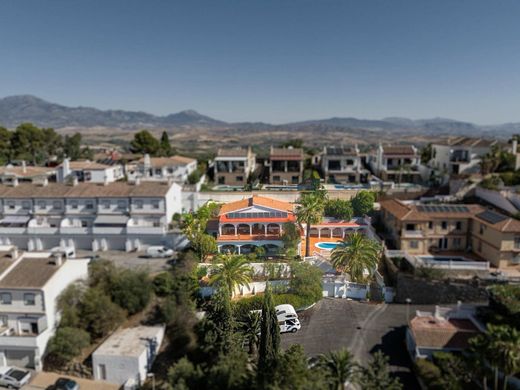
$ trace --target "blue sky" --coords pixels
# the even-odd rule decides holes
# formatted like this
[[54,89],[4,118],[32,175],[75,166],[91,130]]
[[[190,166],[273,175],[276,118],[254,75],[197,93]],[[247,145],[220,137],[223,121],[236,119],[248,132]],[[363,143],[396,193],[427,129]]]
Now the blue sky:
[[222,120],[282,122],[336,116],[375,118],[394,116],[421,118],[440,116],[486,124],[520,120],[520,0],[487,1],[475,0],[337,0],[210,0],[206,1],[58,0],[0,1],[0,95],[31,94],[62,104],[140,110],[162,115],[190,108]]

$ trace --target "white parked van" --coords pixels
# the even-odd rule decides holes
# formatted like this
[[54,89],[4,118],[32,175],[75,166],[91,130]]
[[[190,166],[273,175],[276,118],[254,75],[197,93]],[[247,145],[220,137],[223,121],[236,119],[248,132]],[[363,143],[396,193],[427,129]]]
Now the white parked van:
[[298,320],[298,316],[293,306],[289,304],[283,304],[275,307],[276,313],[278,320],[279,321],[283,321],[291,319],[295,319]]
[[164,246],[151,246],[147,248],[146,252],[146,256],[150,258],[167,258],[173,256],[174,252],[173,250]]
[[50,252],[53,254],[61,254],[65,259],[75,258],[76,256],[75,248],[71,246],[67,246],[65,247],[56,247],[52,248]]
[[280,332],[283,333],[289,332],[294,333],[301,329],[301,325],[298,319],[288,319],[290,320],[280,321],[278,323],[280,327]]

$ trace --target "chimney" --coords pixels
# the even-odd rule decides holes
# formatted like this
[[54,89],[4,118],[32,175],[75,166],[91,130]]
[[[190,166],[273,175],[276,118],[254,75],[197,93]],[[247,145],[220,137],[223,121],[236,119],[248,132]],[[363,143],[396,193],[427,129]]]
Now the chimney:
[[72,179],[72,186],[77,186],[79,184],[79,180],[77,176],[75,174],[74,177]]
[[512,154],[517,154],[518,141],[515,139],[513,139],[512,144]]
[[27,172],[26,165],[26,163],[24,159],[22,162],[22,172],[25,173]]
[[11,182],[11,184],[13,187],[17,187],[19,183],[18,178],[16,177],[14,177]]
[[107,177],[105,177],[104,180],[103,185],[106,186],[109,184],[109,181]]
[[19,256],[18,248],[15,246],[13,246],[10,253],[11,258],[13,261],[17,259]]
[[48,178],[44,177],[46,178],[42,178],[44,179],[40,182],[41,186],[46,187],[48,184]]
[[69,158],[65,158],[62,164],[63,178],[64,180],[70,173],[70,162]]
[[60,267],[63,263],[63,254],[59,252],[55,252],[52,256],[51,264],[54,264],[55,266]]
[[141,180],[140,177],[136,177],[135,181],[134,182],[135,185],[137,186],[141,184]]

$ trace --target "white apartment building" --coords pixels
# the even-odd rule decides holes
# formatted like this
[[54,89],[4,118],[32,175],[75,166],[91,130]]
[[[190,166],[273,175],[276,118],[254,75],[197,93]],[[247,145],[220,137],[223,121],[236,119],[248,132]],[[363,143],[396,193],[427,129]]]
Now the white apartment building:
[[42,367],[42,357],[45,355],[48,341],[55,333],[59,318],[57,310],[57,298],[66,287],[75,281],[87,278],[89,259],[66,259],[50,253],[19,253],[15,246],[0,246],[0,366],[12,366],[33,368],[39,371]]
[[79,161],[69,161],[69,159],[65,159],[61,165],[57,169],[56,181],[61,183],[74,180],[77,180],[81,182],[98,183],[111,183],[124,178],[124,173],[123,166],[118,164],[112,165],[103,164],[87,160]]
[[138,179],[145,181],[173,181],[180,184],[186,183],[190,174],[197,170],[197,160],[195,159],[182,156],[160,157],[151,157],[147,154],[136,162],[127,164],[125,170],[129,181],[134,181]]
[[449,138],[443,142],[432,143],[432,153],[430,165],[433,168],[451,175],[478,173],[480,170],[480,165],[481,159],[485,154],[489,153],[493,145],[497,145],[497,141],[478,138],[460,137]]
[[384,181],[392,181],[396,183],[420,183],[422,179],[420,159],[420,155],[416,147],[412,145],[408,145],[384,146],[380,144],[375,153],[370,158],[370,168],[374,174]]
[[174,183],[151,182],[130,184],[125,182],[117,182],[105,184],[80,183],[74,181],[70,184],[45,182],[40,185],[29,183],[23,183],[8,185],[0,185],[0,245],[13,245],[31,251],[39,251],[60,246],[95,251],[118,250],[140,250],[143,246],[154,245],[172,245],[172,238],[168,229],[174,213],[181,212],[181,187]]
[[360,153],[357,145],[348,147],[344,146],[330,146],[324,147],[321,156],[321,168],[327,181],[328,182],[341,184],[346,183],[367,183],[369,176],[369,171],[363,168]]
[[11,183],[14,181],[23,182],[36,182],[46,180],[53,178],[56,174],[56,168],[49,167],[29,166],[23,160],[21,164],[15,166],[10,164],[5,166],[0,167],[0,183]]

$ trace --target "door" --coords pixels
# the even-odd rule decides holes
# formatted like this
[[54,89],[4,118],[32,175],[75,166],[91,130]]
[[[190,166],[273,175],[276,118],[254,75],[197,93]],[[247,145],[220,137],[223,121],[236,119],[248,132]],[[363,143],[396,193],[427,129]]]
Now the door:
[[444,250],[448,249],[448,239],[446,238],[440,238],[439,241],[439,249],[443,249]]
[[105,364],[100,364],[98,365],[98,369],[99,379],[102,380],[106,380],[106,368]]

